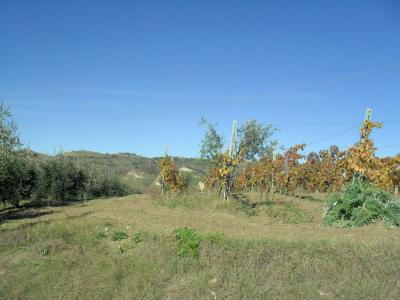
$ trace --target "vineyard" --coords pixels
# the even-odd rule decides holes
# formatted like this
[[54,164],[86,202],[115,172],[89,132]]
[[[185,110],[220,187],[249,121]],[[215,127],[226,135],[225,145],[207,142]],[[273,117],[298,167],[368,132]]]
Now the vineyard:
[[[202,142],[201,154],[204,160],[208,162],[209,168],[208,172],[204,179],[205,188],[220,194],[224,201],[228,201],[231,194],[237,200],[244,201],[246,192],[259,192],[261,201],[274,201],[274,194],[298,196],[304,193],[316,193],[333,194],[332,199],[336,199],[340,193],[351,190],[359,192],[348,196],[343,202],[349,201],[348,205],[351,209],[344,208],[336,214],[337,223],[364,225],[379,219],[400,227],[400,204],[392,194],[398,194],[398,188],[400,184],[400,156],[379,158],[375,154],[377,149],[371,136],[372,130],[381,128],[382,124],[370,120],[372,111],[368,109],[365,120],[361,124],[359,141],[345,150],[340,150],[338,146],[332,145],[329,149],[303,154],[306,144],[300,144],[290,147],[282,153],[275,153],[277,141],[268,141],[275,129],[270,126],[264,126],[253,120],[248,121],[237,130],[237,122],[233,124],[231,140],[228,150],[223,151],[222,137],[217,131],[214,125],[204,121],[209,128]],[[160,175],[163,194],[165,187],[174,192],[184,190],[183,180],[170,158],[166,156],[160,163]],[[339,201],[328,201],[327,212],[334,210]],[[370,202],[367,190],[375,195]],[[362,215],[358,211],[368,212]],[[331,224],[336,221],[325,221]]]
[[[360,176],[382,188],[391,192],[395,192],[400,184],[400,156],[381,158],[376,157],[374,142],[370,137],[371,131],[375,128],[380,128],[381,124],[365,120],[360,130],[361,140],[355,146],[341,151],[335,144],[326,150],[322,150],[318,153],[312,152],[305,156],[300,153],[306,145],[302,144],[290,147],[286,152],[277,155],[275,159],[269,157],[265,157],[246,167],[236,178],[233,183],[234,188],[241,191],[250,189],[265,192],[270,192],[274,185],[277,191],[284,194],[295,193],[299,191],[314,192],[338,192],[355,177]],[[214,169],[207,178],[206,182],[212,182],[211,187],[215,184]]]

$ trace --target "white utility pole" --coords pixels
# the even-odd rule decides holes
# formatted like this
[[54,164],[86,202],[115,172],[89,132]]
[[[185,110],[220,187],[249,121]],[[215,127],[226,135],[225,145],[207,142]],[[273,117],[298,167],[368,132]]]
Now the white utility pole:
[[237,122],[235,121],[233,121],[232,128],[231,136],[231,140],[229,150],[229,154],[230,158],[234,158],[236,146],[237,130]]
[[[228,153],[230,158],[233,159],[236,154],[235,151],[236,151],[237,135],[237,122],[233,120],[231,136],[231,141],[229,147],[229,153]],[[231,184],[232,184],[231,180],[232,180],[231,176],[229,175],[228,179],[227,177],[225,184],[228,186],[225,186],[224,191],[223,197],[225,201],[229,201],[229,196],[231,188]]]

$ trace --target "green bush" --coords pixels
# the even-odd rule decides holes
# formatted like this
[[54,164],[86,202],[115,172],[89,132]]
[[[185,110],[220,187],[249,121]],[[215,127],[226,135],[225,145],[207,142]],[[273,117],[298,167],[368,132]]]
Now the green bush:
[[361,177],[357,177],[353,182],[347,185],[341,193],[333,194],[327,201],[324,223],[327,225],[339,225],[344,227],[359,226],[366,225],[377,221],[381,221],[389,225],[396,226],[400,226],[400,203],[395,196],[376,187]]
[[179,228],[173,231],[174,237],[178,240],[180,249],[178,255],[181,256],[189,256],[189,255],[195,258],[199,257],[199,249],[200,243],[203,239],[201,235],[194,229],[188,228],[184,227],[186,228]]

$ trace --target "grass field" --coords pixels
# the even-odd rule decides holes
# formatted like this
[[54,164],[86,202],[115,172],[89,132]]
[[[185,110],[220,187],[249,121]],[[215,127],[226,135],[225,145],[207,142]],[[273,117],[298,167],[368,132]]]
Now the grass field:
[[[22,210],[2,209],[0,217],[0,299],[280,299],[400,299],[400,230],[376,224],[358,228],[343,229],[321,225],[324,202],[319,199],[298,199],[287,197],[277,197],[273,203],[261,203],[250,213],[231,202],[224,205],[211,194],[195,194],[163,199],[146,194],[119,198],[98,200],[60,207],[26,208]],[[195,229],[187,237],[180,239],[173,230],[186,228]]]

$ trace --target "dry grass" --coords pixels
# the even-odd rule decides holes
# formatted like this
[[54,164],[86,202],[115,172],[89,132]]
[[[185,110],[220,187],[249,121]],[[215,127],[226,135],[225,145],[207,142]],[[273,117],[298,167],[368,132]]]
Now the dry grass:
[[[178,200],[176,205],[162,204],[146,194],[106,200],[98,200],[72,206],[46,208],[35,210],[35,217],[7,221],[0,225],[0,299],[73,299],[214,299],[214,295],[219,299],[264,299],[269,298],[292,299],[398,299],[400,295],[400,235],[398,230],[385,227],[380,224],[350,229],[332,228],[321,225],[323,202],[290,198],[278,198],[277,203],[259,211],[258,215],[250,217],[240,211],[234,210],[232,204],[225,206],[218,203],[211,196],[205,203],[194,206],[183,206]],[[174,229],[185,226],[197,229],[204,237],[200,245],[199,258],[178,257],[178,244],[171,233]],[[296,213],[300,211],[308,217],[299,223],[288,217],[287,207]],[[127,232],[128,239],[112,241],[112,233],[117,230]],[[222,235],[208,235],[219,231]]]

